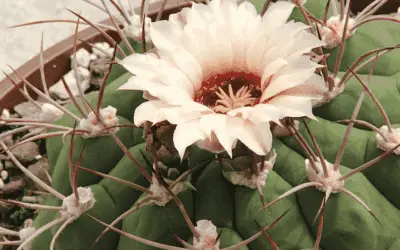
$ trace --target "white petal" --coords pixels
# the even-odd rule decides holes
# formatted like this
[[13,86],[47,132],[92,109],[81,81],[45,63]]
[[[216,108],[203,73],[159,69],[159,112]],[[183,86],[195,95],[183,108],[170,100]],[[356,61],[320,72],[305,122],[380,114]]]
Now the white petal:
[[189,94],[193,96],[195,90],[195,86],[183,72],[178,69],[174,67],[163,67],[158,69],[158,75],[153,79],[166,84],[164,85],[173,86],[179,88],[185,89],[188,93]]
[[238,139],[244,144],[251,150],[255,153],[259,155],[265,155],[271,150],[272,144],[272,135],[269,127],[269,123],[264,123],[256,125],[246,121],[243,126],[243,128],[238,135]]
[[190,15],[191,9],[192,8],[187,7],[185,8],[184,8],[178,13],[173,14],[169,15],[169,21],[181,28],[183,29],[183,27],[187,24],[188,20],[188,16]]
[[292,48],[294,43],[297,41],[296,37],[299,32],[308,28],[308,26],[302,23],[296,22],[291,21],[280,28],[279,32],[274,32],[273,34],[265,45],[267,48],[266,52],[263,55],[262,63],[263,67],[265,67],[272,62],[284,58],[286,58],[289,53],[290,55],[290,48]]
[[200,82],[201,84],[203,77],[202,69],[201,67],[193,56],[187,51],[179,48],[173,51],[168,51],[162,50],[158,51],[160,56],[163,60],[165,60],[174,65],[180,70],[189,78],[192,83],[196,83]]
[[227,113],[227,115],[234,117],[240,117],[245,120],[249,120],[251,122],[255,124],[258,124],[267,122],[271,121],[278,122],[281,117],[280,110],[276,107],[272,105],[266,104],[258,104],[253,107],[246,107],[235,109]]
[[268,104],[274,105],[280,109],[282,116],[282,118],[287,117],[299,117],[306,116],[313,119],[316,119],[314,115],[313,116],[311,98],[307,97],[291,96],[285,95],[281,95],[283,96],[279,96],[275,97],[268,102]]
[[167,50],[172,49],[170,50],[175,49],[178,47],[182,47],[182,44],[180,40],[183,34],[182,29],[181,29],[175,25],[167,21],[161,21],[157,22],[151,23],[150,30],[150,35],[152,43],[154,44],[157,49]]
[[148,92],[151,96],[155,96],[166,103],[170,105],[181,105],[189,101],[192,101],[191,93],[188,93],[185,89],[174,86],[167,86],[162,84],[162,83],[150,80],[148,78],[132,76],[128,81],[128,82],[120,87],[119,90],[139,90]]
[[195,120],[185,123],[178,124],[174,132],[173,139],[174,145],[178,152],[181,158],[183,158],[186,148],[196,142],[196,141],[203,140],[206,138],[206,134],[200,129],[200,125],[199,120]]
[[156,100],[152,101],[144,102],[135,109],[134,116],[134,123],[136,126],[140,126],[147,121],[153,122],[153,118],[155,113],[161,108],[166,107],[170,107],[170,106],[161,101]]
[[313,76],[315,70],[319,65],[311,61],[309,57],[303,56],[295,60],[288,62],[288,64],[280,69],[274,76],[267,87],[264,91],[262,96],[261,101],[263,101],[273,96],[286,89],[294,87],[298,85],[302,84]]
[[137,53],[126,57],[119,62],[119,64],[126,68],[128,71],[135,75],[141,76],[145,76],[150,77],[156,75],[156,73],[153,69],[158,67],[160,63],[160,60],[153,54],[141,54]]
[[145,122],[149,121],[153,123],[157,123],[163,121],[167,121],[173,124],[177,124],[199,118],[199,117],[203,116],[203,111],[208,109],[205,106],[199,105],[172,106],[162,101],[158,100],[152,100],[154,101],[149,101],[142,104],[136,108],[134,116],[134,122],[136,126],[139,126]]
[[203,140],[196,141],[195,145],[200,148],[208,151],[214,153],[221,153],[225,151],[225,150],[221,144],[219,143],[218,139],[215,134],[216,133],[212,133],[211,136]]
[[279,30],[284,24],[290,15],[294,7],[292,3],[281,1],[271,5],[263,17],[259,26],[256,33],[253,37],[253,41],[250,46],[247,53],[247,62],[252,72],[263,74],[259,71],[262,69],[262,61],[264,53],[268,50],[268,45],[267,40],[277,31],[279,34]]
[[303,54],[308,52],[312,49],[322,46],[326,45],[325,44],[315,36],[312,34],[306,31],[303,30],[299,32],[299,33],[296,37],[296,41],[290,51],[290,56],[286,59],[290,60]]
[[280,69],[284,66],[285,66],[289,63],[285,60],[280,58],[279,60],[274,61],[266,66],[264,69],[261,81],[261,89],[264,89],[265,87],[266,81],[269,77],[273,75]]
[[237,139],[236,135],[238,130],[242,130],[240,124],[243,123],[243,119],[235,117],[230,117],[226,115],[222,114],[211,114],[213,115],[208,115],[201,118],[200,122],[201,124],[201,128],[207,135],[209,137],[214,133],[217,138],[219,142],[229,155],[232,156],[232,149],[233,145]]
[[262,19],[262,26],[264,29],[268,29],[268,31],[272,31],[285,23],[291,14],[295,5],[291,3],[284,1],[278,1],[280,2],[273,3],[271,4],[264,15]]
[[246,55],[250,43],[251,45],[253,38],[253,34],[257,31],[255,31],[259,25],[261,19],[257,12],[255,8],[252,4],[248,2],[244,2],[237,9],[235,14],[236,18],[232,20],[232,24],[233,30],[231,42],[232,42],[232,48],[235,56],[233,66],[233,70],[247,72],[247,68]]

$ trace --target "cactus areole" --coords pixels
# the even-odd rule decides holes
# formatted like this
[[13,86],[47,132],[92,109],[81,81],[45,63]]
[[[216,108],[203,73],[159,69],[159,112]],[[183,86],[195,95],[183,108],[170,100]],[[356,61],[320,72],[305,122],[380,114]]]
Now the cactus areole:
[[[53,123],[39,123],[34,126],[45,126],[47,152],[50,163],[52,186],[30,177],[51,194],[44,204],[34,205],[39,211],[27,234],[19,237],[19,249],[41,250],[46,249],[67,250],[71,249],[130,250],[176,249],[203,250],[235,249],[246,250],[275,249],[400,249],[400,138],[399,131],[400,113],[397,108],[400,104],[400,20],[396,17],[372,15],[385,1],[374,1],[362,11],[354,14],[350,12],[350,0],[343,4],[335,0],[281,1],[261,1],[211,0],[206,3],[193,2],[166,16],[161,6],[154,16],[147,17],[147,4],[134,13],[112,1],[119,11],[113,19],[123,40],[115,50],[112,67],[97,92],[82,95],[64,107],[48,100],[52,108],[64,114]],[[28,172],[1,141],[2,148],[21,170]],[[16,122],[7,116],[2,116],[1,125]],[[97,7],[111,13],[104,0]],[[18,238],[18,232],[10,231],[4,232]],[[19,123],[29,129],[33,122]],[[46,99],[46,93],[38,94]]]

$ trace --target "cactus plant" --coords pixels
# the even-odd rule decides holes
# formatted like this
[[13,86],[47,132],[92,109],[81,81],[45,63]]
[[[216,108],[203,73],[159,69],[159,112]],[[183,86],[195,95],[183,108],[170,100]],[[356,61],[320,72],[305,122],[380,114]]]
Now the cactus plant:
[[[400,122],[397,106],[400,101],[400,69],[398,45],[400,38],[399,19],[382,16],[370,16],[383,1],[374,1],[364,12],[350,18],[349,3],[340,5],[334,1],[316,0],[269,3],[256,0],[239,4],[234,1],[213,0],[207,5],[194,3],[177,14],[170,15],[168,21],[157,21],[134,33],[135,23],[120,8],[127,30],[116,28],[124,38],[116,59],[121,64],[112,66],[99,91],[75,99],[65,108],[50,102],[66,114],[51,125],[8,119],[2,119],[9,124],[31,126],[44,126],[49,129],[45,135],[52,176],[52,187],[48,186],[30,174],[1,141],[0,144],[17,166],[52,194],[42,206],[13,201],[8,202],[40,210],[28,235],[10,231],[4,232],[20,238],[19,249],[113,249],[123,250],[134,249],[249,249],[398,249],[400,230],[400,190],[398,168],[400,164],[400,132],[395,124]],[[218,53],[223,46],[231,46],[239,56],[246,52],[249,59],[235,58],[229,62],[223,61],[233,55]],[[260,72],[257,61],[265,63],[269,55],[278,58],[267,66],[268,72]],[[212,58],[201,57],[208,49],[215,50]],[[189,85],[200,80],[209,79],[200,86]],[[38,139],[34,136],[17,143]],[[197,70],[198,64],[207,69]],[[312,25],[310,29],[301,23]]]

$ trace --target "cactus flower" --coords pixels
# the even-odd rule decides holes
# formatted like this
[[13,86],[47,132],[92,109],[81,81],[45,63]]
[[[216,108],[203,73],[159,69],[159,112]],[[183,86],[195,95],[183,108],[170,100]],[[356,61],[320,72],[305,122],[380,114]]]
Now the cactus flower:
[[152,23],[150,29],[150,37],[156,49],[146,54],[134,54],[121,61],[122,65],[134,75],[127,83],[120,87],[121,90],[142,90],[147,101],[135,110],[134,120],[137,127],[148,121],[154,123],[165,121],[177,125],[174,135],[174,145],[182,158],[187,147],[193,144],[216,153],[224,151],[231,155],[236,142],[240,141],[257,154],[265,156],[271,149],[272,136],[269,127],[270,120],[276,122],[285,117],[298,117],[305,116],[313,118],[311,101],[320,98],[324,83],[322,78],[313,72],[321,66],[314,62],[306,55],[310,50],[324,44],[316,37],[305,30],[309,27],[300,23],[286,22],[295,5],[288,2],[278,2],[273,4],[262,18],[251,3],[243,2],[239,6],[235,0],[223,1],[215,0],[206,5],[193,4],[192,8],[185,8],[179,13],[172,15],[169,20]]

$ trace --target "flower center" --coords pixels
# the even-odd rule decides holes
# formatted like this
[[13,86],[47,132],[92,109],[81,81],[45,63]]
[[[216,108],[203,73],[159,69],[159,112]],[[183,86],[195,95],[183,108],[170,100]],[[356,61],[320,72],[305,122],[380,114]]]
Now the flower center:
[[218,74],[203,81],[200,88],[195,92],[194,101],[195,101],[211,108],[218,113],[226,113],[234,109],[257,104],[262,94],[261,89],[261,77],[255,75],[250,73],[238,72],[230,72],[222,74]]

